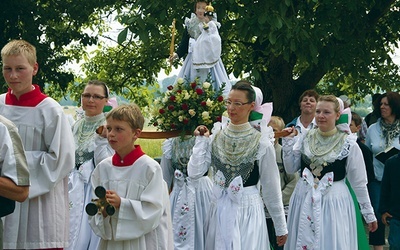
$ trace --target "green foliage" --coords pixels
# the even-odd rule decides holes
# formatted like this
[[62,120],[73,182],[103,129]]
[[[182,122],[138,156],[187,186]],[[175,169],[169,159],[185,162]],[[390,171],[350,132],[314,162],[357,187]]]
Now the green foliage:
[[[220,31],[223,43],[223,53],[222,58],[228,72],[239,78],[247,72],[254,84],[260,87],[264,93],[264,101],[274,101],[274,114],[289,117],[295,116],[298,110],[294,102],[303,91],[326,83],[330,84],[322,89],[333,93],[345,93],[360,98],[375,88],[397,90],[400,82],[398,66],[394,65],[388,55],[393,49],[399,36],[399,13],[400,1],[396,0],[377,1],[371,0],[349,1],[307,1],[277,0],[265,1],[243,0],[227,0],[212,2],[222,25]],[[155,1],[133,0],[130,11],[120,14],[120,20],[146,47],[148,41],[154,41],[167,52],[169,35],[166,29],[160,33],[161,27],[168,28],[174,17],[177,21],[178,39],[183,32],[182,21],[193,8],[193,2],[180,0],[170,1]]]
[[[392,61],[389,55],[398,46],[400,31],[400,0],[317,1],[269,0],[222,0],[213,2],[221,27],[220,32],[223,50],[222,59],[228,72],[239,78],[248,75],[250,80],[264,91],[264,101],[274,101],[274,115],[281,115],[286,121],[299,113],[295,101],[304,90],[317,87],[324,93],[345,94],[357,99],[372,91],[400,90],[399,68]],[[142,106],[150,101],[152,93],[144,90],[156,84],[155,75],[161,70],[171,72],[166,60],[169,54],[172,20],[176,19],[176,45],[183,33],[183,21],[195,7],[193,1],[182,0],[164,1],[133,0],[127,1],[95,0],[69,0],[62,2],[55,0],[39,0],[33,1],[0,1],[0,25],[3,35],[0,46],[13,38],[24,38],[37,46],[40,71],[35,80],[40,83],[49,83],[49,90],[58,95],[62,93],[68,84],[74,89],[72,72],[64,72],[62,65],[73,60],[81,60],[90,56],[83,49],[86,45],[97,44],[97,37],[83,32],[87,30],[96,30],[100,36],[108,27],[101,21],[104,15],[116,10],[118,21],[125,27],[118,36],[119,47],[113,48],[99,48],[93,58],[82,67],[88,78],[104,79],[114,91],[122,93]],[[176,61],[174,67],[180,62]]]
[[[104,31],[102,26],[103,20],[101,13],[110,11],[110,6],[120,8],[120,1],[110,0],[68,0],[64,1],[52,0],[38,0],[34,1],[22,0],[17,1],[0,1],[0,29],[2,33],[0,41],[1,48],[9,41],[13,39],[24,39],[31,43],[36,47],[39,66],[39,71],[34,81],[43,87],[45,83],[49,84],[51,87],[47,89],[56,99],[62,96],[69,83],[73,82],[74,76],[72,72],[66,71],[64,65],[75,60],[81,60],[85,46],[97,43],[97,37],[89,35],[83,30],[90,28],[97,29],[100,33]],[[3,78],[0,84],[6,86]]]
[[[134,41],[126,42],[121,46],[111,47],[104,46],[93,52],[95,54],[92,58],[82,65],[83,72],[86,74],[86,79],[82,82],[86,82],[91,79],[101,79],[107,83],[111,91],[118,95],[122,96],[142,107],[147,106],[153,97],[154,93],[158,87],[154,72],[158,72],[159,64],[166,64],[166,61],[161,61],[151,57],[151,54],[147,53],[147,47],[145,50],[140,41]],[[152,49],[156,53],[157,47]],[[130,53],[135,50],[138,53]],[[150,48],[153,45],[147,44]]]

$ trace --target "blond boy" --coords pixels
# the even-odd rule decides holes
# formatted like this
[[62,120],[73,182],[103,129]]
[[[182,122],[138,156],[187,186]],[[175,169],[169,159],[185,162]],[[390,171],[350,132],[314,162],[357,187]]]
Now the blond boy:
[[9,88],[7,93],[0,95],[0,114],[12,121],[17,127],[24,147],[30,173],[31,186],[29,192],[29,197],[24,203],[17,203],[14,213],[4,217],[4,249],[61,249],[68,246],[69,221],[68,196],[68,175],[74,165],[74,143],[70,125],[61,107],[56,101],[42,93],[38,85],[32,83],[33,76],[37,74],[39,68],[36,58],[36,48],[25,40],[12,40],[2,48],[1,53],[3,66],[2,71]]
[[98,249],[139,250],[153,250],[173,249],[172,229],[169,198],[166,184],[163,179],[161,167],[158,162],[146,155],[141,149],[140,145],[134,145],[143,128],[144,119],[138,105],[132,104],[120,106],[110,111],[106,117],[107,138],[111,147],[115,150],[115,154],[99,163],[92,174],[91,182],[93,189],[102,185],[106,190],[106,199],[115,208],[115,212],[112,216],[104,212],[89,217],[90,224],[94,232],[102,238]]

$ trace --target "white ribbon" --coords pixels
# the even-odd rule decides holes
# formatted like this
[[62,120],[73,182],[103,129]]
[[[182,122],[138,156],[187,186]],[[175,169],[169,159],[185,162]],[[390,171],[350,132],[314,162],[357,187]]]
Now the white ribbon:
[[173,212],[174,241],[175,245],[175,249],[179,249],[186,248],[190,246],[188,249],[194,249],[194,221],[195,191],[191,183],[190,178],[185,178],[184,174],[179,170],[175,170],[174,177],[175,177],[174,182],[174,190],[177,194],[177,198],[175,210]]
[[240,204],[243,193],[243,184],[242,177],[238,176],[234,178],[227,188],[224,187],[226,180],[222,172],[218,170],[215,176],[213,190],[215,200],[216,198],[217,208],[217,221],[216,240],[216,244],[215,249],[233,249],[233,240],[232,235],[234,235],[233,230],[238,227],[236,226],[237,211]]
[[318,249],[319,245],[320,231],[322,197],[329,191],[329,187],[332,186],[334,173],[332,172],[326,173],[321,180],[315,179],[311,172],[308,168],[305,168],[302,174],[302,180],[307,189],[307,193],[302,206],[299,221],[299,236],[298,234],[296,249],[305,249],[314,250]]

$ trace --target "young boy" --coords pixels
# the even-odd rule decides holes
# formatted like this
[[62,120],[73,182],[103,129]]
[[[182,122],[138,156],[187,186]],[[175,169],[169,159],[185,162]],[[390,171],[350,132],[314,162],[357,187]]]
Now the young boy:
[[[279,141],[277,138],[274,143],[276,158],[277,165],[279,169],[280,181],[281,186],[282,200],[284,208],[286,219],[288,212],[289,208],[289,204],[290,198],[293,192],[299,178],[299,174],[290,174],[286,172],[283,165],[282,152],[282,147],[279,143]],[[274,250],[281,250],[285,248],[277,244],[275,231],[273,222],[270,214],[266,210],[267,224],[269,239],[270,243]],[[285,128],[285,124],[282,118],[278,116],[272,116],[268,125],[272,127],[274,132],[280,132]]]
[[107,138],[111,147],[115,150],[115,154],[99,163],[92,174],[91,182],[94,189],[99,186],[103,186],[106,190],[106,199],[116,210],[114,214],[110,216],[103,212],[89,217],[90,224],[94,232],[102,238],[98,249],[126,250],[173,249],[172,229],[170,207],[167,186],[163,178],[161,167],[156,161],[145,154],[135,142],[140,135],[144,124],[144,119],[138,105],[132,104],[119,106],[108,113],[106,117]]
[[74,166],[74,142],[69,122],[61,107],[56,101],[42,93],[38,85],[32,83],[33,76],[37,74],[38,70],[35,47],[24,40],[13,40],[6,44],[1,51],[3,66],[3,76],[8,85],[9,89],[7,93],[0,95],[0,114],[11,120],[16,125],[24,147],[30,173],[31,186],[29,192],[29,199],[22,203],[17,203],[14,213],[4,217],[4,249],[61,249],[68,246],[69,220],[68,181],[68,175]]
[[382,215],[382,222],[390,228],[388,238],[390,249],[396,250],[400,250],[400,194],[399,196],[400,184],[399,180],[400,178],[400,153],[394,156],[393,156],[386,161],[383,175],[382,182],[381,197],[379,207],[380,212]]
[[[28,197],[29,187],[29,172],[27,163],[22,143],[15,126],[12,122],[0,115],[0,174],[0,217],[2,217],[12,212],[15,207],[15,201],[22,202]],[[3,224],[1,218],[0,221],[0,249],[3,250]]]
[[[373,155],[369,148],[363,143],[362,142],[360,138],[358,136],[357,141],[357,143],[362,151],[367,173],[368,183],[369,183],[375,179],[374,169],[373,164]],[[351,133],[358,133],[360,130],[362,126],[362,119],[357,113],[353,112],[351,112],[351,119],[350,127]]]

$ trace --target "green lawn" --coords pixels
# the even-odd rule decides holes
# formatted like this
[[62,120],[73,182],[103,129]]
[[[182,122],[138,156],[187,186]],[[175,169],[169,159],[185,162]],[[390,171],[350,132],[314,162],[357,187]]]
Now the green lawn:
[[155,158],[163,156],[162,155],[162,151],[161,147],[163,142],[165,139],[143,139],[139,138],[136,142],[136,144],[139,144],[144,152],[151,157]]

